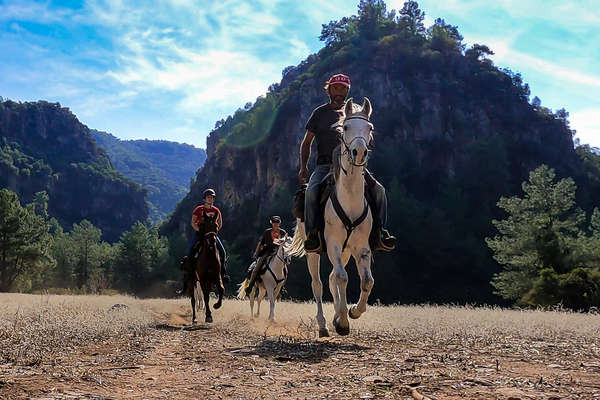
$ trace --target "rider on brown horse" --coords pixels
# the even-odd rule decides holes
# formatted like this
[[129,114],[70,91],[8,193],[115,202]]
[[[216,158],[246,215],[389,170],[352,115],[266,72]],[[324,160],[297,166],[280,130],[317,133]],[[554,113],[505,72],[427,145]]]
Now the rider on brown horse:
[[[319,207],[320,184],[329,173],[333,160],[333,151],[340,144],[339,134],[339,127],[343,125],[345,100],[350,88],[350,79],[345,74],[336,74],[331,77],[325,85],[325,89],[329,96],[330,102],[315,108],[306,125],[306,132],[300,147],[300,160],[301,164],[298,176],[301,183],[306,183],[308,175],[307,165],[310,155],[312,142],[316,138],[317,148],[317,164],[308,182],[305,197],[305,228],[308,235],[304,245],[306,252],[318,251],[320,244],[318,233],[319,218],[320,214]],[[387,201],[384,187],[365,169],[365,179],[367,187],[367,194],[373,215],[374,225],[372,237],[373,250],[392,251],[395,247],[396,238],[390,235],[385,228],[387,216]],[[371,146],[373,139],[371,135]]]
[[254,268],[252,269],[249,283],[246,289],[246,294],[250,293],[264,263],[270,255],[274,254],[278,247],[275,243],[276,240],[284,238],[287,234],[287,233],[284,229],[280,228],[281,218],[278,216],[272,216],[270,219],[271,227],[265,230],[260,239],[253,256],[256,261]]
[[[220,230],[222,226],[222,218],[221,211],[213,205],[216,194],[214,190],[209,188],[203,192],[204,204],[197,206],[192,213],[191,224],[195,232],[196,237],[190,249],[189,253],[181,262],[181,268],[184,272],[183,285],[183,289],[176,293],[183,294],[187,293],[188,285],[192,281],[193,267],[193,262],[200,249],[202,239],[205,233],[204,219],[204,214],[212,217],[216,216],[217,230]],[[226,263],[227,259],[225,250],[219,238],[215,237],[219,256],[222,261],[221,272],[223,282],[227,283],[229,280],[226,269]]]

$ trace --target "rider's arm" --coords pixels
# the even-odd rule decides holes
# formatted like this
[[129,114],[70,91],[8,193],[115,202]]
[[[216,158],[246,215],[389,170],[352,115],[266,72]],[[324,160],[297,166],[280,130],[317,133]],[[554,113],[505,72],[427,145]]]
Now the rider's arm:
[[199,230],[198,223],[198,217],[194,214],[192,214],[191,223],[192,226],[195,231],[197,231]]
[[222,224],[222,218],[221,213],[222,212],[218,211],[217,219],[216,221],[218,230],[221,230]]
[[[303,139],[301,143],[300,150],[300,172],[299,176],[305,174],[307,175],[307,166],[308,160],[310,156],[311,150],[311,145],[314,139],[315,135],[312,131],[307,130]],[[304,176],[305,181],[308,176]]]
[[258,258],[258,255],[262,246],[264,239],[264,235],[262,235],[260,240],[259,241],[253,254],[253,258]]

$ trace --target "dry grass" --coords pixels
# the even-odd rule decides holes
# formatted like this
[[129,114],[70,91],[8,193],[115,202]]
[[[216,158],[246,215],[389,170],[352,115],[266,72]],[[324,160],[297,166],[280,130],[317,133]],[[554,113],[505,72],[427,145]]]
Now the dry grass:
[[[142,300],[126,296],[79,296],[0,294],[0,360],[30,364],[40,362],[47,349],[55,350],[88,342],[103,340],[125,334],[141,335],[158,319],[178,326],[189,323],[189,317],[181,314],[181,308],[190,305],[187,299],[156,299]],[[600,315],[562,311],[509,310],[497,308],[485,308],[425,305],[421,306],[371,306],[359,320],[351,320],[352,335],[378,335],[415,340],[434,345],[460,344],[471,345],[521,341],[557,342],[565,339],[582,343],[593,343],[600,335]],[[253,322],[249,321],[249,301],[226,300],[221,310],[212,310],[217,325],[246,327],[260,334],[312,339],[316,336],[316,327],[313,317],[317,310],[313,302],[277,302],[275,311],[276,324],[266,322],[269,308],[268,301],[262,303],[261,316]],[[324,304],[325,314],[328,321],[332,318],[332,304]],[[126,308],[110,309],[115,304],[125,304]],[[199,319],[203,320],[203,311],[199,311]]]
[[[73,296],[0,294],[0,398],[23,398],[48,392],[48,379],[60,390],[76,388],[84,393],[91,384],[96,393],[124,398],[164,398],[166,390],[172,398],[194,397],[200,389],[206,398],[271,398],[360,398],[407,398],[410,394],[409,384],[432,398],[449,399],[564,398],[594,398],[599,395],[600,360],[600,315],[552,311],[530,311],[448,306],[371,306],[359,320],[352,320],[350,337],[338,337],[330,327],[333,338],[316,340],[315,303],[289,302],[276,303],[275,323],[268,323],[268,302],[263,302],[260,317],[250,322],[248,301],[226,300],[222,309],[213,311],[214,324],[198,324],[197,329],[182,330],[191,323],[189,299],[141,299],[124,296]],[[332,304],[324,304],[325,316],[329,322],[333,314]],[[132,388],[143,393],[142,397],[131,395]],[[126,304],[126,308],[110,309],[114,304]]]
[[[32,365],[40,363],[46,355],[86,343],[104,340],[122,335],[142,335],[152,321],[152,316],[137,300],[123,296],[77,296],[0,294],[0,361]],[[110,309],[114,304],[124,304],[128,307]]]

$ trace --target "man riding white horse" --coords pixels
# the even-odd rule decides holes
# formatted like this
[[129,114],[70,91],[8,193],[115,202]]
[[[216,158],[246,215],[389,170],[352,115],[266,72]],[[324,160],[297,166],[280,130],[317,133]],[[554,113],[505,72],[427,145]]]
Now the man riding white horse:
[[[329,79],[325,86],[330,99],[329,103],[317,107],[312,113],[306,125],[306,131],[300,147],[300,170],[298,176],[301,183],[305,183],[308,175],[307,163],[310,156],[312,143],[316,138],[317,148],[317,164],[308,182],[305,197],[304,215],[307,238],[304,244],[304,249],[308,252],[317,252],[322,248],[318,234],[321,215],[320,204],[320,185],[331,169],[333,151],[340,143],[340,128],[343,123],[345,115],[344,106],[350,87],[350,78],[343,74],[336,74]],[[385,229],[387,216],[387,200],[384,187],[365,169],[365,178],[368,196],[371,203],[371,210],[374,215],[374,227],[372,236],[373,250],[392,251],[395,247],[396,238]],[[373,140],[370,135],[370,146]]]

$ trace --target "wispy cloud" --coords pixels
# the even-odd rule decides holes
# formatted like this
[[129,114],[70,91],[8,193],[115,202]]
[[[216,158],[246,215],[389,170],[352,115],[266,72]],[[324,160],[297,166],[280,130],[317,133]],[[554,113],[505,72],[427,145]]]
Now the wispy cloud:
[[[91,127],[110,131],[119,136],[168,138],[204,146],[204,138],[215,122],[265,92],[269,84],[279,81],[284,67],[298,63],[323,45],[318,41],[321,24],[356,13],[357,0],[341,0],[336,2],[277,0],[224,0],[217,2],[190,0],[157,0],[150,3],[140,0],[84,0],[73,7],[48,0],[0,0],[0,95],[21,100],[49,99],[68,106]],[[539,94],[545,105],[555,108],[566,107],[571,113],[572,124],[580,132],[593,129],[591,114],[600,107],[597,99],[589,93],[600,86],[600,31],[600,12],[592,0],[548,4],[546,0],[501,0],[491,3],[486,0],[423,0],[418,2],[426,13],[426,24],[431,25],[437,16],[458,27],[468,43],[488,44],[495,52],[494,63],[523,73],[525,80],[531,83],[533,94]],[[388,0],[388,9],[400,9],[404,1]]]

